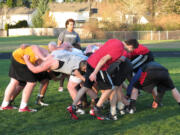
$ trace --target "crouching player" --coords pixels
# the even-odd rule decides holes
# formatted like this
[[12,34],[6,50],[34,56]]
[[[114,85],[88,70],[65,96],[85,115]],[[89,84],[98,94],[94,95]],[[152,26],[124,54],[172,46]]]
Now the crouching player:
[[153,88],[156,87],[157,87],[157,96],[156,94],[152,105],[153,108],[157,108],[161,103],[162,99],[164,95],[167,90],[171,90],[173,98],[174,98],[179,105],[180,105],[180,94],[176,87],[175,87],[173,82],[169,75],[168,70],[157,62],[150,62],[145,65],[138,71],[139,73],[139,75],[133,83],[131,82],[129,86],[134,86],[133,90],[132,87],[128,87],[128,89],[132,89],[131,97],[131,101],[132,103],[130,109],[130,113],[134,113],[136,109],[135,106],[136,101],[138,96],[138,89],[141,89],[147,92],[152,93],[153,93]]

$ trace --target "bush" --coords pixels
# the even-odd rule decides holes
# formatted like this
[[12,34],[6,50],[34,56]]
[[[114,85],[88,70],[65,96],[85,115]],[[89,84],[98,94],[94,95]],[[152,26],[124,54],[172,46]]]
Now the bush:
[[157,16],[155,19],[155,24],[158,26],[160,26],[164,29],[162,30],[180,30],[180,15],[176,14],[167,14],[169,15],[165,15]]
[[9,24],[6,23],[5,26],[5,27],[6,32],[9,28]]
[[54,17],[52,16],[54,15],[50,15],[48,10],[47,12],[46,10],[46,12],[42,17],[44,24],[43,22],[43,27],[46,28],[53,28],[57,27],[57,24]]
[[8,28],[24,28],[28,27],[28,24],[26,20],[21,20],[23,21],[19,21],[14,25],[8,25]]

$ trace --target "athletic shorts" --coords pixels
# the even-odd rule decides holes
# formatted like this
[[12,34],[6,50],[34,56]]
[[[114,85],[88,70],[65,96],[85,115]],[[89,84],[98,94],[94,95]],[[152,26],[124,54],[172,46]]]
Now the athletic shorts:
[[[113,86],[112,80],[109,75],[106,71],[99,71],[97,75],[96,80],[98,84],[99,89],[104,90],[113,89],[114,85]],[[84,87],[91,88],[92,88],[92,87],[94,83],[95,82],[90,81],[89,77],[94,70],[94,68],[93,68],[88,64],[87,63],[87,67],[85,75],[85,80]]]
[[69,81],[73,81],[72,82],[80,84],[82,81],[81,79],[75,76],[71,75],[70,76]]
[[[126,78],[128,78],[132,76],[132,72],[133,70],[132,65],[129,60],[124,61],[126,62],[122,62],[120,63],[116,62],[110,65],[110,69],[111,67],[113,71],[112,70],[110,74],[108,69],[108,72],[110,75],[112,79],[113,83],[115,86],[119,86],[124,82]],[[113,66],[115,67],[117,68],[113,68]]]
[[[48,72],[44,71],[46,72],[40,72],[42,73],[35,74],[35,76],[38,82],[39,81],[40,82],[45,79],[51,80],[51,78]],[[26,84],[26,82],[24,81],[17,80],[19,81],[19,85],[24,87]]]
[[9,71],[9,77],[10,77],[23,82],[36,82],[37,80],[35,74],[30,71],[26,65],[22,64],[21,64],[18,62],[12,57],[11,59],[11,63]]
[[175,87],[172,80],[169,75],[168,70],[162,69],[160,70],[149,70],[147,71],[147,75],[141,87],[144,91],[151,93],[153,88],[156,86],[157,86],[158,92],[164,91],[171,90],[174,88],[175,88]]

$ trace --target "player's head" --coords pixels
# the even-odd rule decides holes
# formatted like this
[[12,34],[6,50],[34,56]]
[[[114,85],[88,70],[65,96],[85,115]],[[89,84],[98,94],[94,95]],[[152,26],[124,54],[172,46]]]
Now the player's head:
[[72,19],[68,19],[65,24],[65,25],[67,29],[68,30],[72,31],[74,29],[75,21]]
[[50,42],[49,42],[48,46],[48,50],[51,52],[57,49],[57,45],[56,42],[52,41]]
[[135,39],[129,39],[123,42],[125,43],[124,46],[125,44],[125,48],[128,52],[132,52],[134,49],[138,48],[139,44],[139,42]]
[[85,60],[81,61],[79,65],[79,69],[84,72],[86,72],[87,62],[88,61]]

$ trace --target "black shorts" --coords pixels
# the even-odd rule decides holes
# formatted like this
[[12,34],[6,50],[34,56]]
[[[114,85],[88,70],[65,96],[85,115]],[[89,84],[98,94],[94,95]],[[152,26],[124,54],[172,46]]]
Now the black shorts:
[[171,90],[174,88],[175,88],[175,87],[172,80],[169,75],[168,70],[164,69],[160,69],[162,70],[149,70],[147,71],[147,75],[144,81],[144,82],[141,87],[144,91],[151,93],[153,88],[156,86],[157,86],[157,88],[158,92],[162,91]]
[[41,82],[42,80],[46,79],[50,80],[51,78],[48,72],[44,71],[44,72],[39,73],[35,75],[37,80],[37,81]]
[[[131,78],[133,69],[132,65],[128,59],[126,59],[125,62],[121,62],[121,63],[116,62],[110,65],[110,66],[108,70],[108,74],[109,73],[112,79],[113,83],[115,86],[119,86],[124,82],[126,78],[129,80]],[[111,70],[113,71],[110,71]]]
[[[113,88],[113,84],[111,79],[107,72],[105,71],[99,71],[97,75],[96,81],[97,81],[99,89],[104,90],[112,89]],[[90,81],[89,77],[94,70],[94,68],[93,68],[88,64],[87,63],[87,67],[85,75],[85,80],[84,87],[91,88],[92,88],[92,87],[94,83],[95,82]]]
[[[37,81],[41,82],[41,81],[46,79],[51,80],[51,78],[48,72],[44,71],[46,72],[40,72],[42,73],[35,74],[35,76],[37,80]],[[19,81],[19,85],[24,87],[26,84],[26,82],[24,81],[17,80]]]
[[11,59],[11,63],[9,71],[9,77],[10,77],[23,82],[36,82],[37,80],[35,74],[30,71],[27,66],[18,62],[12,57]]

